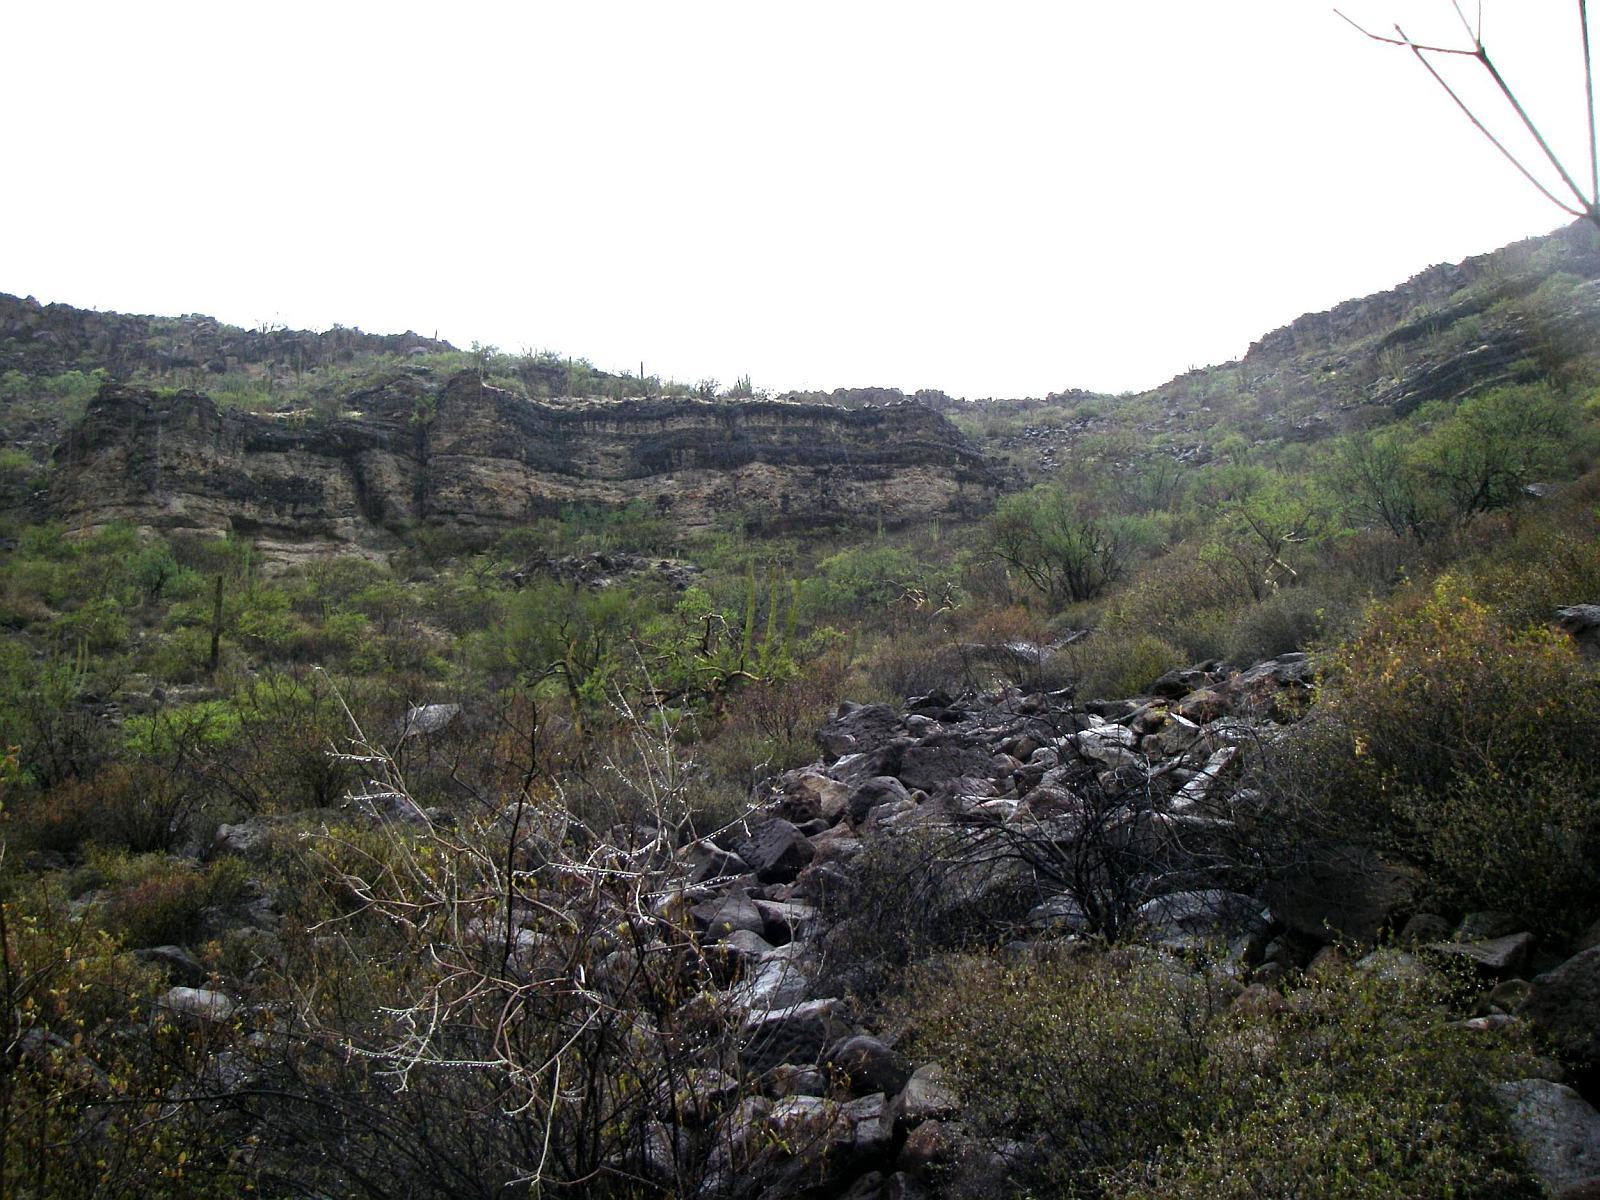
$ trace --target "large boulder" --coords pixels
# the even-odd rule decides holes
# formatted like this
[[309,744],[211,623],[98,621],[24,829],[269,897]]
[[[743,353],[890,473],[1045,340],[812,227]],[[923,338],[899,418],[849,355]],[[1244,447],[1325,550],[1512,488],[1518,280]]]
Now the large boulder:
[[759,880],[764,883],[791,882],[814,856],[814,849],[809,841],[794,824],[781,818],[773,818],[758,827],[736,849],[738,856],[755,871]]
[[1561,1053],[1588,1064],[1600,1064],[1600,946],[1574,956],[1555,969],[1534,979],[1520,1015],[1532,1022]]
[[870,752],[888,743],[905,732],[901,713],[885,705],[858,705],[847,702],[841,705],[834,718],[823,725],[814,736],[829,758],[838,758],[849,754]]
[[1508,1124],[1522,1151],[1530,1171],[1557,1200],[1596,1200],[1600,1195],[1600,1114],[1571,1088],[1543,1079],[1525,1079],[1496,1085],[1493,1090],[1497,1101],[1506,1110]]
[[1323,942],[1342,939],[1371,943],[1412,913],[1425,881],[1420,871],[1387,861],[1375,851],[1355,845],[1328,846],[1285,872],[1269,889],[1268,898],[1276,919],[1290,930]]

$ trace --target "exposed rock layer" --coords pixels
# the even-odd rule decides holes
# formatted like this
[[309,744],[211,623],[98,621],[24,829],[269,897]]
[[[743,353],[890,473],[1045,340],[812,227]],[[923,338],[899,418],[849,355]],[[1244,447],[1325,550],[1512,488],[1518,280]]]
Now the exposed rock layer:
[[225,411],[194,391],[166,394],[122,386],[106,386],[58,450],[50,503],[55,514],[79,529],[119,521],[163,531],[248,534],[271,555],[348,546],[382,550],[406,529],[424,521],[462,532],[492,532],[573,504],[617,505],[639,501],[685,528],[704,527],[732,513],[766,526],[818,522],[900,521],[979,513],[994,499],[995,481],[986,462],[945,419],[915,404],[860,410],[772,401],[712,402],[684,399],[536,402],[484,385],[470,372],[453,377],[438,393],[404,373],[350,399],[352,413],[337,419],[287,419]]

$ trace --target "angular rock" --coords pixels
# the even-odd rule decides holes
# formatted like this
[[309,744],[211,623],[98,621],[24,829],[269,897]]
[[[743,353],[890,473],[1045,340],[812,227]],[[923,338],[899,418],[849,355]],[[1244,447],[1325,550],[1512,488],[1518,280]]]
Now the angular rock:
[[787,1006],[752,1011],[745,1019],[741,1028],[742,1053],[745,1064],[756,1070],[763,1070],[781,1063],[808,1064],[817,1062],[826,1047],[846,1032],[841,1000],[833,998],[805,1001]]
[[1565,1055],[1588,1064],[1600,1063],[1600,946],[1574,956],[1555,969],[1532,980],[1528,997],[1519,1014],[1529,1020]]
[[1535,940],[1532,933],[1524,933],[1478,941],[1435,943],[1429,946],[1430,951],[1444,958],[1468,962],[1485,973],[1500,978],[1519,974]]
[[1179,716],[1198,725],[1203,725],[1227,715],[1229,711],[1229,701],[1223,694],[1213,689],[1207,688],[1189,694],[1178,701],[1173,710]]
[[798,943],[776,949],[755,962],[742,981],[729,990],[729,998],[753,1013],[787,1008],[803,1004],[810,996],[817,970],[816,960]]
[[683,845],[676,853],[676,857],[689,868],[688,883],[699,884],[709,879],[740,876],[748,872],[748,866],[738,855],[722,848],[708,840],[702,840]]
[[1156,679],[1147,689],[1148,694],[1161,699],[1176,700],[1208,686],[1211,679],[1205,671],[1196,668],[1172,669]]
[[993,753],[983,740],[970,732],[960,730],[929,735],[905,749],[897,775],[905,786],[931,792],[947,780],[964,776],[992,779],[998,774]]
[[857,785],[850,795],[847,803],[846,814],[852,825],[861,825],[873,809],[883,804],[890,803],[902,806],[912,801],[906,786],[898,779],[890,776],[879,776],[870,778]]
[[844,813],[850,793],[849,786],[812,769],[802,769],[784,776],[783,794],[773,807],[773,813],[799,824],[819,819],[830,825]]
[[871,752],[885,745],[905,732],[900,712],[885,705],[854,705],[847,702],[841,706],[836,716],[821,727],[815,735],[816,741],[830,758],[838,758],[850,754]]
[[812,905],[797,901],[776,901],[757,898],[753,903],[763,922],[762,935],[775,945],[803,940],[817,924],[819,919],[818,910]]
[[1216,889],[1201,889],[1166,894],[1150,900],[1140,906],[1138,914],[1157,941],[1221,938],[1248,928],[1263,925],[1259,902],[1247,895]]
[[1240,711],[1265,715],[1276,721],[1296,720],[1308,704],[1316,675],[1310,656],[1303,652],[1293,652],[1255,665],[1233,677],[1226,685],[1226,693]]
[[959,1096],[947,1081],[943,1067],[937,1063],[925,1063],[914,1071],[890,1104],[890,1118],[898,1127],[909,1128],[919,1125],[925,1121],[953,1116],[959,1113],[961,1106]]
[[1443,942],[1452,940],[1450,923],[1443,918],[1433,913],[1416,913],[1406,922],[1399,935],[1400,944],[1408,946],[1416,946],[1428,943]]
[[692,916],[705,931],[708,939],[723,939],[736,931],[745,931],[761,935],[766,927],[765,919],[753,898],[742,892],[735,892],[696,904],[691,911]]
[[894,1096],[906,1085],[910,1072],[900,1055],[877,1038],[862,1033],[839,1040],[827,1049],[823,1063],[842,1076],[853,1092],[860,1094],[879,1092]]
[[754,830],[751,837],[738,846],[737,853],[756,873],[759,880],[764,883],[791,882],[815,855],[812,845],[793,824],[781,818],[772,818]]

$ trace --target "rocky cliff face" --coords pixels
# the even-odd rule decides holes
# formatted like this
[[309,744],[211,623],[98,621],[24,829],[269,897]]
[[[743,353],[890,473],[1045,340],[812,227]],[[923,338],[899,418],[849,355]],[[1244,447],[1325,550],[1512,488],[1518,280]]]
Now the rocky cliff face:
[[412,333],[377,335],[342,327],[320,332],[265,328],[252,330],[226,325],[209,316],[195,315],[173,318],[94,311],[0,293],[0,374],[11,369],[35,376],[76,369],[104,369],[117,379],[141,372],[203,371],[217,374],[243,365],[274,364],[299,371],[347,361],[364,354],[428,352],[452,349],[447,343]]
[[997,484],[985,461],[944,418],[914,403],[860,410],[773,401],[711,402],[685,399],[537,402],[482,384],[473,373],[458,374],[437,391],[419,377],[402,373],[350,399],[350,412],[336,420],[226,412],[197,392],[162,393],[121,386],[106,386],[58,450],[48,506],[72,528],[121,521],[166,532],[239,533],[254,537],[265,554],[280,558],[340,548],[382,551],[417,522],[488,534],[572,504],[644,503],[688,529],[703,528],[732,513],[769,527],[812,522],[894,522],[975,514],[992,502]]

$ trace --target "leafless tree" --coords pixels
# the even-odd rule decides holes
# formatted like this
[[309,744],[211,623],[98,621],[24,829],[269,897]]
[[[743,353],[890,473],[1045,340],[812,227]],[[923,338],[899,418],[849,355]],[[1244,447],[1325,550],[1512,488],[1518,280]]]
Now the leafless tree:
[[[1474,21],[1468,21],[1459,0],[1450,1],[1471,45],[1449,46],[1417,42],[1397,23],[1393,35],[1370,31],[1339,11],[1338,15],[1360,32],[1375,41],[1408,49],[1474,126],[1547,200],[1573,217],[1585,219],[1600,230],[1600,144],[1596,137],[1593,76],[1586,0],[1577,0],[1581,50],[1584,68],[1589,162],[1587,189],[1579,183],[1569,165],[1556,153],[1500,70],[1483,41],[1481,2]],[[1520,155],[1489,129],[1482,114],[1464,99],[1435,65],[1434,58],[1466,58],[1475,61],[1492,82],[1496,91],[1537,146],[1537,154]],[[1559,178],[1559,186],[1545,182],[1530,163],[1540,163]]]

